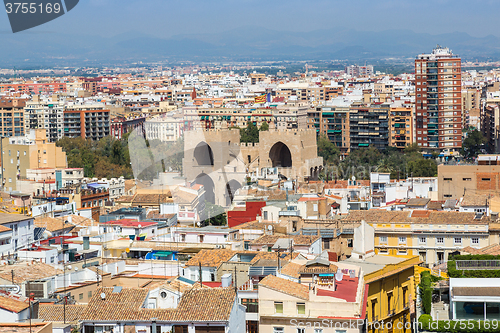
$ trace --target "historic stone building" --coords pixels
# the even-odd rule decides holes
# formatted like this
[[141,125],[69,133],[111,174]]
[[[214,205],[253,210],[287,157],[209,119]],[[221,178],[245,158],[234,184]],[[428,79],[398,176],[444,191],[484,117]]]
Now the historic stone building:
[[199,183],[205,187],[206,200],[222,206],[230,205],[235,193],[244,183],[247,173],[272,168],[280,175],[289,179],[301,181],[317,178],[323,166],[323,159],[317,156],[316,134],[314,130],[271,130],[259,132],[259,143],[252,144],[240,143],[240,135],[238,129],[220,129],[218,130],[197,130],[185,132],[183,170],[183,175],[187,181]]

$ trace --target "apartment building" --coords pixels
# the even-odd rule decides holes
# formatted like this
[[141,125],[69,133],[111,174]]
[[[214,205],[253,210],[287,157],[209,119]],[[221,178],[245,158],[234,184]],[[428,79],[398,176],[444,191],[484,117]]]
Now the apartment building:
[[144,124],[146,120],[146,117],[133,117],[129,118],[120,116],[111,120],[110,132],[113,137],[117,139],[121,139],[123,135],[132,131],[136,130],[138,135],[144,135]]
[[68,108],[63,111],[64,117],[63,121],[64,127],[64,133],[63,135],[71,138],[80,137],[97,141],[105,137],[110,135],[110,109],[104,109],[104,106],[80,105],[68,106]]
[[0,135],[5,137],[16,136],[23,136],[25,132],[24,121],[24,108],[26,104],[26,100],[22,99],[12,98],[0,98]]
[[403,150],[404,148],[413,144],[413,128],[414,124],[413,119],[413,108],[409,107],[391,107],[389,117],[389,128],[390,132],[389,137],[389,146],[399,148],[397,149]]
[[500,153],[500,107],[498,103],[488,103],[483,109],[481,119],[481,131],[486,139],[486,148],[489,153]]
[[481,89],[474,87],[470,87],[462,90],[462,108],[463,112],[462,119],[462,125],[464,129],[469,126],[477,128],[479,127],[480,120],[481,102]]
[[415,85],[416,89],[415,96],[417,142],[420,147],[434,149],[450,149],[458,151],[461,147],[462,137],[462,116],[461,59],[446,48],[438,46],[429,54],[419,54],[415,61]]
[[147,140],[158,140],[162,142],[175,142],[182,136],[184,129],[184,123],[182,115],[167,114],[147,119],[143,124],[145,136]]
[[349,118],[350,146],[351,149],[372,146],[379,149],[383,149],[387,148],[389,140],[389,120],[390,108],[389,104],[354,104],[350,107]]
[[58,95],[53,95],[49,98],[43,98],[38,95],[32,97],[32,101],[27,101],[24,110],[24,119],[25,133],[29,133],[31,129],[45,129],[48,142],[55,142],[64,136],[63,127],[64,100],[60,99]]
[[26,179],[28,169],[52,168],[67,168],[66,154],[61,147],[56,147],[55,143],[50,142],[46,136],[46,131],[42,129],[31,130],[29,135],[21,137],[2,138],[3,149],[2,156],[3,172],[2,176],[3,180],[3,185],[5,190],[12,191],[17,189],[17,180]]
[[450,211],[434,211],[420,210],[398,211],[371,210],[367,211],[352,211],[343,221],[351,223],[365,221],[375,229],[375,254],[404,257],[417,256],[427,265],[433,266],[447,261],[449,254],[468,246],[476,248],[490,245],[489,219],[475,213],[466,213]]
[[[278,333],[312,332],[333,333],[344,332],[348,333],[363,332],[364,328],[363,324],[366,314],[366,300],[368,289],[364,282],[363,274],[358,267],[342,263],[331,263],[327,258],[317,257],[298,266],[293,275],[298,275],[300,283],[287,278],[268,275],[259,282],[258,289],[258,301],[259,333]],[[355,325],[348,325],[353,321]]]
[[347,153],[350,149],[349,107],[345,106],[328,106],[320,106],[308,111],[307,118],[308,124],[308,128],[315,128],[318,134],[322,134],[327,136],[331,142],[335,144],[339,148],[342,153]]
[[350,65],[345,68],[345,70],[346,74],[353,77],[370,76],[374,74],[373,66],[371,65],[360,66],[356,65]]
[[362,269],[365,274],[365,282],[369,287],[366,307],[366,318],[369,323],[383,322],[392,324],[392,328],[385,327],[377,329],[375,325],[367,325],[367,332],[377,332],[381,333],[398,332],[404,333],[408,332],[412,332],[412,320],[416,314],[413,305],[417,295],[416,292],[415,275],[419,274],[418,271],[423,268],[416,266],[421,263],[419,256],[414,256],[407,259],[387,256],[376,255],[362,260],[348,259],[344,262],[358,266]]

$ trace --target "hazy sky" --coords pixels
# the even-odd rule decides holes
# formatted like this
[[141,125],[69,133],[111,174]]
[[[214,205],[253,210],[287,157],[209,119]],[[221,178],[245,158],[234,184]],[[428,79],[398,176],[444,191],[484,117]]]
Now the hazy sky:
[[[65,33],[99,35],[108,37],[131,31],[149,34],[159,37],[168,37],[178,34],[208,32],[219,32],[243,26],[255,25],[273,30],[296,31],[307,31],[340,27],[369,31],[378,31],[390,29],[408,29],[418,32],[438,34],[458,31],[468,33],[473,36],[482,37],[490,34],[499,35],[498,26],[498,13],[500,13],[500,1],[496,0],[320,0],[151,0],[80,0],[79,4],[70,12],[60,18],[29,31],[33,33],[61,31]],[[0,13],[0,31],[4,33],[11,32],[6,13]]]

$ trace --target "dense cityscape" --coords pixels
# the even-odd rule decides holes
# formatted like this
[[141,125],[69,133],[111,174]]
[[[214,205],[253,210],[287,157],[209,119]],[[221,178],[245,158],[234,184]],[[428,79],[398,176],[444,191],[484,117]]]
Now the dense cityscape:
[[[466,333],[500,332],[500,71],[499,36],[481,34],[492,26],[485,11],[481,22],[461,19],[449,1],[436,2],[433,14],[429,6],[409,10],[407,1],[381,1],[376,13],[366,13],[380,3],[360,1],[359,7],[337,3],[339,11],[330,16],[331,4],[312,3],[299,14],[293,1],[284,8],[270,1],[265,8],[237,2],[231,5],[238,16],[228,15],[227,7],[193,0],[189,7],[150,1],[122,0],[119,7],[109,1],[45,1],[5,4],[12,33],[1,30],[7,22],[0,22],[0,148],[0,333]],[[448,20],[455,14],[463,26],[458,33]],[[340,26],[351,24],[356,10],[356,30]],[[236,21],[252,18],[246,27]],[[42,9],[47,16],[34,16]]]

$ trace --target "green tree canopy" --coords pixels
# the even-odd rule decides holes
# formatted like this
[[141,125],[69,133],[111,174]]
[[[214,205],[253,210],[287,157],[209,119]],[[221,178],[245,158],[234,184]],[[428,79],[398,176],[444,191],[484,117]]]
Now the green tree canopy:
[[318,157],[319,156],[323,157],[323,159],[324,163],[328,163],[338,162],[340,154],[340,151],[336,145],[330,141],[326,135],[323,134],[318,137],[317,142]]
[[486,142],[486,139],[480,131],[475,129],[468,132],[468,136],[463,142],[462,146],[461,153],[464,158],[469,160],[477,157],[481,150],[481,149]]

